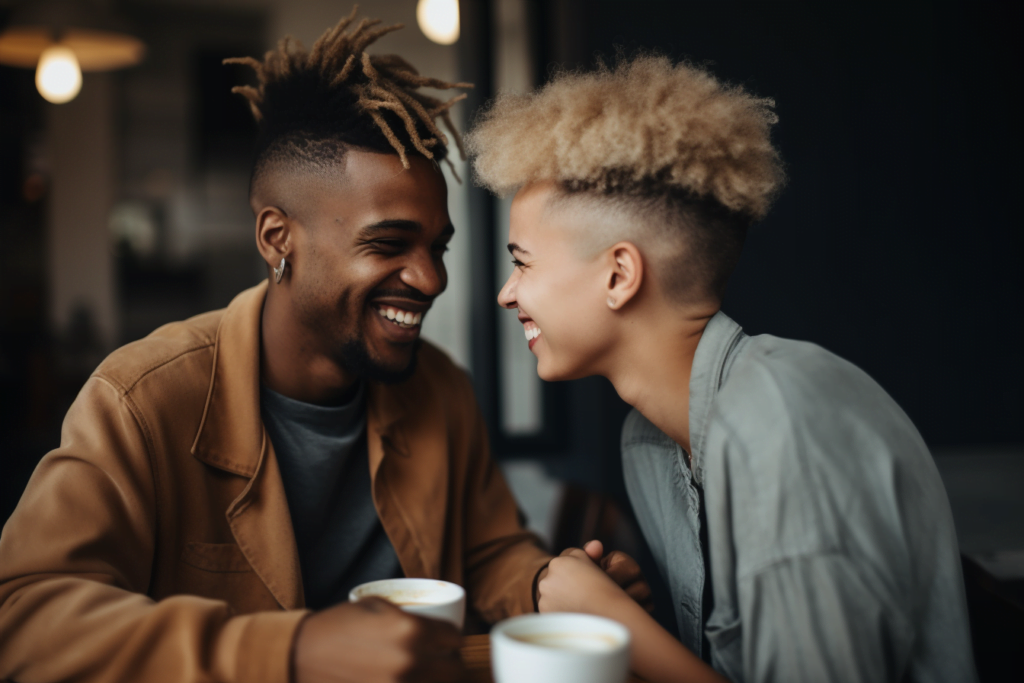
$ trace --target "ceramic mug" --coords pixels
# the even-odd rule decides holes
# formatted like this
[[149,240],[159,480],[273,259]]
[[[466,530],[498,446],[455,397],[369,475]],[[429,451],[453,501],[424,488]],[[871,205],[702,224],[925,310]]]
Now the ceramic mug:
[[464,622],[465,606],[465,590],[457,584],[439,580],[412,578],[397,578],[375,581],[362,584],[352,589],[349,595],[350,602],[356,602],[362,598],[373,596],[380,597],[393,603],[404,611],[421,616],[447,621],[453,624],[461,630]]
[[566,613],[546,613],[542,614],[528,614],[501,621],[493,627],[490,636],[492,671],[496,683],[625,683],[629,673],[631,637],[628,629],[613,620],[584,614]]

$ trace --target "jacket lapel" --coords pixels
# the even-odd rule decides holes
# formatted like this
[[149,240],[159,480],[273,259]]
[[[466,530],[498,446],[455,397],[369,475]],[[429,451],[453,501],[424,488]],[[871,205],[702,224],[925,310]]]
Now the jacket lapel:
[[445,540],[450,464],[446,417],[422,372],[418,371],[410,380],[398,385],[369,384],[367,436],[369,464],[374,502],[383,526],[394,546],[406,577],[442,578],[442,556]]
[[260,322],[267,286],[265,282],[238,295],[226,309],[218,329],[210,387],[203,417],[191,451],[200,460],[214,467],[248,478],[250,482],[226,510],[226,517],[241,551],[283,609],[293,609],[305,606],[297,548],[285,492],[273,448],[263,426],[259,404],[260,360]]

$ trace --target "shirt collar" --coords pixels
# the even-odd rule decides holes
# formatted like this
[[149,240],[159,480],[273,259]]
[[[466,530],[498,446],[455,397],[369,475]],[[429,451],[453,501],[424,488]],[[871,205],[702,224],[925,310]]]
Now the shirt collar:
[[727,371],[738,354],[742,342],[747,339],[741,327],[720,310],[709,321],[697,346],[691,371],[689,405],[690,457],[693,474],[697,484],[703,486],[704,464],[704,449],[706,442],[708,424],[716,396],[726,376]]

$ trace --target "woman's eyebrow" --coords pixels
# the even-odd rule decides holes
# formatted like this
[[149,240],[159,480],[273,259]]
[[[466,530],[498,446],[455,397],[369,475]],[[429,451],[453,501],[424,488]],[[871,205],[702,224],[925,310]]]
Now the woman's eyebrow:
[[525,256],[529,256],[531,253],[524,249],[514,242],[510,242],[507,246],[509,253],[515,256],[516,251]]

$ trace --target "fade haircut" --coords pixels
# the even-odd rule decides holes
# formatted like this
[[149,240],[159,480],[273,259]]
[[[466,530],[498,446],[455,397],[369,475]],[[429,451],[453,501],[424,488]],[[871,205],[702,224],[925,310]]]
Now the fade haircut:
[[419,75],[418,71],[399,55],[370,55],[364,50],[383,35],[404,28],[402,24],[378,26],[382,21],[364,18],[350,30],[359,7],[355,8],[333,28],[326,31],[308,52],[290,37],[283,38],[276,49],[267,52],[262,61],[247,56],[223,60],[225,64],[243,64],[254,68],[259,84],[232,87],[232,92],[244,95],[259,126],[250,192],[268,170],[282,163],[321,171],[339,162],[347,149],[354,147],[387,153],[396,153],[407,170],[411,153],[436,161],[447,160],[448,137],[438,128],[435,119],[443,120],[464,159],[462,141],[451,119],[449,108],[466,97],[465,93],[444,101],[416,91],[423,86],[439,89],[470,88],[472,84],[448,82]]
[[[737,261],[749,227],[763,218],[785,181],[781,160],[770,139],[771,126],[777,122],[773,100],[753,96],[741,87],[724,84],[705,69],[657,55],[645,54],[588,72],[560,72],[545,86],[532,94],[500,94],[480,118],[467,141],[478,183],[503,196],[536,181],[555,181],[567,203],[619,210],[649,231],[647,257],[668,293],[681,301],[707,296],[720,300]],[[628,230],[616,239],[631,238]]]

